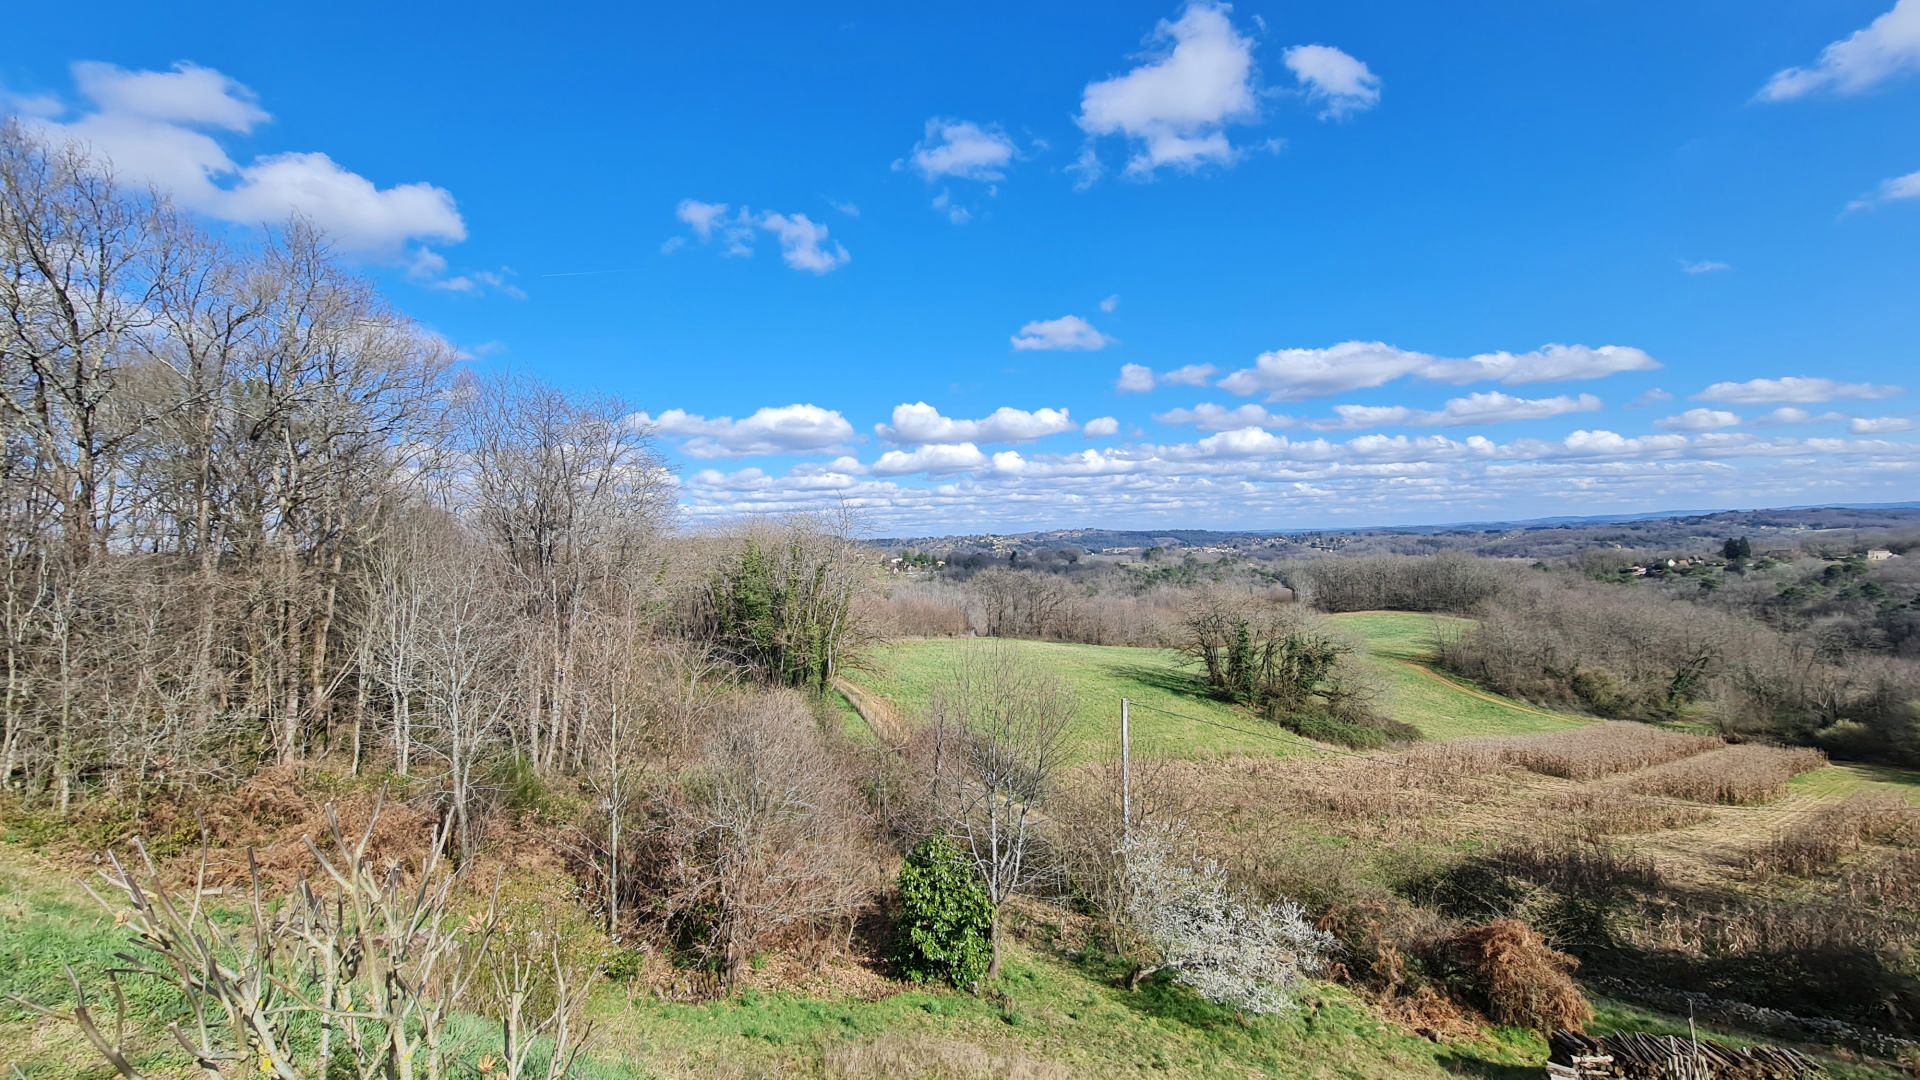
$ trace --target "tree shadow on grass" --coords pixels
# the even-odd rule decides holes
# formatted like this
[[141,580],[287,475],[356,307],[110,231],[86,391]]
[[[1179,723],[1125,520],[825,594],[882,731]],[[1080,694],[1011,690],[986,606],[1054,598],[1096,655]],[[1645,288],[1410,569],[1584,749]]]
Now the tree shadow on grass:
[[1449,1051],[1436,1056],[1435,1060],[1439,1066],[1451,1075],[1482,1078],[1489,1080],[1535,1080],[1542,1075],[1543,1067],[1539,1065],[1527,1065],[1490,1061],[1472,1056],[1466,1052]]
[[1117,663],[1107,669],[1117,678],[1127,680],[1174,695],[1208,701],[1215,700],[1201,680],[1193,674],[1178,668],[1157,667],[1132,663]]
[[1245,1028],[1246,1024],[1243,1015],[1234,1010],[1208,1001],[1163,975],[1147,978],[1133,991],[1125,989],[1133,966],[1117,956],[1090,950],[1071,961],[1083,974],[1097,983],[1116,990],[1118,1000],[1127,1007],[1143,1014],[1205,1031]]

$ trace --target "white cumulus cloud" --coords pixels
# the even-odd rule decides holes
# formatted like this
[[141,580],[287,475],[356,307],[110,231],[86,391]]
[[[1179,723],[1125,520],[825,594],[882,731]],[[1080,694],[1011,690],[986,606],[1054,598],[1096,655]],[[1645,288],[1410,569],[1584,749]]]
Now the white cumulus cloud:
[[1422,374],[1437,381],[1457,383],[1492,381],[1510,385],[1599,378],[1626,372],[1658,369],[1661,365],[1644,351],[1632,347],[1611,345],[1596,347],[1577,345],[1548,344],[1530,352],[1517,354],[1502,351],[1480,354],[1461,360],[1440,360]]
[[29,118],[29,128],[50,139],[78,143],[103,160],[123,182],[152,185],[166,192],[182,207],[211,218],[245,225],[279,224],[296,215],[319,227],[337,248],[362,256],[403,262],[408,244],[460,242],[468,233],[452,194],[428,182],[409,182],[384,187],[319,152],[285,152],[257,156],[244,163],[233,158],[213,133],[246,135],[271,119],[251,89],[217,70],[182,62],[167,71],[137,71],[85,60],[71,67],[76,87],[91,108],[70,121]]
[[941,474],[971,470],[987,464],[987,457],[972,443],[932,444],[920,446],[910,451],[893,450],[883,453],[870,467],[874,474],[889,476],[917,473]]
[[[1165,166],[1184,169],[1231,162],[1237,154],[1226,133],[1227,125],[1257,120],[1259,110],[1252,42],[1233,27],[1226,5],[1194,0],[1175,21],[1161,20],[1148,40],[1153,52],[1143,63],[1121,75],[1086,85],[1077,124],[1091,139],[1120,134],[1132,147],[1127,173],[1142,178]],[[1082,175],[1097,175],[1099,166],[1090,146]]]
[[1125,393],[1139,393],[1151,391],[1155,388],[1156,377],[1152,369],[1144,365],[1129,363],[1123,365],[1115,385],[1116,390]]
[[1043,408],[1031,411],[1002,406],[983,419],[955,419],[944,416],[933,406],[923,402],[895,405],[890,422],[876,425],[876,433],[887,441],[906,444],[977,442],[1024,442],[1071,430],[1074,426],[1066,409]]
[[1568,452],[1580,455],[1626,456],[1678,451],[1688,445],[1687,437],[1679,434],[1626,437],[1611,430],[1578,430],[1567,436],[1562,444]]
[[1900,417],[1856,417],[1849,420],[1849,430],[1856,434],[1884,434],[1902,432],[1913,430],[1915,425],[1911,419]]
[[1085,437],[1090,438],[1111,437],[1118,434],[1119,424],[1117,418],[1110,416],[1103,416],[1088,421],[1083,425],[1082,432]]
[[109,63],[82,60],[71,67],[77,89],[103,112],[199,127],[215,127],[244,134],[272,117],[258,105],[257,95],[249,88],[218,71],[184,62],[176,63],[170,71],[129,71]]
[[1670,430],[1691,431],[1705,431],[1737,426],[1741,422],[1739,416],[1731,411],[1711,409],[1702,407],[1685,410],[1685,412],[1656,421],[1655,426]]
[[1590,394],[1530,399],[1494,391],[1477,393],[1447,401],[1440,410],[1427,410],[1401,406],[1336,405],[1334,409],[1337,420],[1314,423],[1316,428],[1351,429],[1372,426],[1444,427],[1544,419],[1567,414],[1598,411],[1603,403],[1597,396]]
[[1920,0],[1897,0],[1893,8],[1875,19],[1869,26],[1826,46],[1812,66],[1792,67],[1776,72],[1758,93],[1759,100],[1771,102],[1787,101],[1819,93],[1850,95],[1863,92],[1904,73],[1920,70]]
[[1289,47],[1284,54],[1284,64],[1295,76],[1310,98],[1323,106],[1319,118],[1336,120],[1374,107],[1381,98],[1381,82],[1364,63],[1336,47],[1317,44]]
[[[701,244],[717,244],[727,256],[745,257],[753,254],[757,231],[771,234],[777,238],[783,260],[794,269],[823,275],[849,263],[851,255],[842,244],[830,238],[828,227],[810,220],[804,213],[756,212],[747,207],[731,208],[730,204],[687,198],[677,203],[675,215]],[[673,239],[664,244],[662,250],[669,253],[680,247]]]
[[1161,423],[1181,425],[1192,425],[1203,431],[1215,432],[1247,428],[1283,428],[1293,426],[1297,421],[1291,416],[1271,413],[1261,405],[1250,403],[1233,408],[1211,403],[1203,403],[1190,408],[1178,408],[1157,414],[1152,418]]
[[1849,212],[1867,210],[1885,203],[1920,198],[1920,170],[1884,181],[1873,191],[1853,200],[1846,206]]
[[765,454],[814,453],[830,450],[852,438],[854,429],[841,413],[809,404],[795,404],[781,407],[762,407],[744,419],[702,417],[680,409],[670,409],[657,416],[639,412],[634,420],[662,434],[684,438],[683,451],[696,458],[721,458]]
[[907,162],[928,181],[952,177],[982,181],[995,181],[1003,178],[1007,167],[1018,154],[1013,139],[996,126],[983,126],[974,122],[951,118],[937,117],[926,121],[924,137],[914,145]]
[[827,227],[813,222],[804,214],[785,215],[769,211],[760,218],[760,227],[778,237],[783,260],[792,268],[819,274],[825,274],[849,262],[851,257],[843,245],[829,240]]
[[1161,385],[1172,386],[1204,386],[1218,374],[1218,370],[1213,364],[1190,364],[1170,370],[1157,373],[1147,366],[1136,364],[1125,364],[1115,387],[1120,391],[1132,393],[1150,391]]
[[1260,354],[1253,367],[1237,370],[1220,381],[1220,387],[1241,396],[1264,393],[1269,400],[1295,400],[1376,387],[1406,376],[1451,383],[1488,381],[1511,385],[1596,378],[1621,372],[1659,368],[1659,364],[1641,349],[1619,346],[1548,345],[1527,353],[1492,352],[1461,359],[1450,359],[1402,349],[1380,342],[1351,341],[1324,348],[1287,348]]
[[1782,403],[1799,404],[1822,403],[1840,399],[1882,399],[1902,393],[1902,387],[1864,383],[1846,383],[1823,377],[1788,376],[1777,378],[1758,378],[1741,382],[1727,381],[1714,383],[1695,396],[1699,400],[1730,404],[1767,404]]
[[1076,315],[1066,315],[1055,319],[1033,321],[1024,325],[1010,340],[1015,350],[1073,350],[1088,351],[1101,349],[1113,343],[1113,339],[1100,332],[1085,319]]

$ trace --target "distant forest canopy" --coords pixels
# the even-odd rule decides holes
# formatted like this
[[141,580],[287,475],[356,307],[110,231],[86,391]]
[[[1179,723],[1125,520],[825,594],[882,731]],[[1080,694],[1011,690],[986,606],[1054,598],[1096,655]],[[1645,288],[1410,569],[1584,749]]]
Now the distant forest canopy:
[[1344,529],[1207,530],[1203,529],[1124,530],[1085,528],[1002,534],[972,534],[868,540],[869,544],[889,554],[976,564],[980,555],[1013,553],[1046,564],[1070,562],[1086,554],[1165,558],[1190,553],[1238,553],[1251,557],[1288,558],[1319,552],[1422,554],[1456,551],[1491,557],[1552,559],[1595,548],[1668,549],[1690,553],[1716,551],[1727,536],[1746,536],[1756,544],[1819,553],[1843,553],[1854,548],[1887,547],[1903,551],[1920,537],[1920,503],[1885,506],[1804,507],[1599,518]]

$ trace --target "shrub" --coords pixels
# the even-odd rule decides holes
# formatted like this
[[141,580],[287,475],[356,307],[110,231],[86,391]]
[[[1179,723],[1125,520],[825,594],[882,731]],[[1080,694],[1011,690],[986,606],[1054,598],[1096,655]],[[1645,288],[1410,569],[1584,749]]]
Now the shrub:
[[979,880],[972,863],[947,838],[935,836],[917,844],[906,857],[899,878],[902,935],[900,965],[904,975],[920,983],[942,981],[962,989],[974,986],[985,976],[991,957],[992,905],[983,882]]
[[1364,714],[1352,718],[1337,716],[1323,708],[1307,708],[1296,712],[1280,714],[1274,718],[1284,727],[1304,737],[1355,749],[1379,749],[1392,743],[1416,741],[1421,738],[1418,728],[1390,718]]
[[[1256,1014],[1274,1013],[1292,1007],[1292,992],[1299,979],[1320,969],[1334,939],[1308,922],[1302,907],[1288,900],[1262,904],[1230,887],[1224,870],[1215,861],[1181,859],[1170,848],[1181,832],[1175,828],[1134,836],[1126,846],[1127,919],[1158,953],[1159,965],[1206,1000]],[[1136,973],[1135,982],[1151,969]]]
[[536,764],[524,754],[516,753],[496,761],[489,771],[489,782],[496,792],[501,806],[515,815],[539,817],[548,815],[555,801],[540,775]]
[[1433,556],[1368,556],[1322,559],[1290,568],[1287,576],[1319,610],[1334,612],[1384,609],[1412,611],[1471,612],[1503,590],[1503,579],[1497,564],[1458,554],[1446,553]]
[[1495,1021],[1545,1032],[1562,1029],[1581,1030],[1592,1019],[1594,1012],[1569,974],[1580,964],[1576,958],[1551,948],[1536,930],[1519,920],[1504,919],[1463,931],[1452,940],[1450,950],[1454,982]]
[[736,701],[709,737],[700,763],[679,779],[678,798],[668,801],[665,907],[681,938],[732,985],[747,962],[766,950],[805,937],[825,941],[829,931],[850,926],[872,895],[878,869],[860,813],[862,800],[848,772],[817,725],[805,696],[791,690]]
[[1466,632],[1439,641],[1437,653],[1441,666],[1496,690],[1544,704],[1581,709],[1617,719],[1663,721],[1679,717],[1706,695],[1731,643],[1756,629],[1749,623],[1681,601],[1576,582],[1543,579],[1516,587],[1489,603],[1486,617]]
[[1341,959],[1334,974],[1390,997],[1413,992],[1428,984],[1424,959],[1448,936],[1448,921],[1439,913],[1392,896],[1367,898],[1332,906],[1318,924],[1339,942]]

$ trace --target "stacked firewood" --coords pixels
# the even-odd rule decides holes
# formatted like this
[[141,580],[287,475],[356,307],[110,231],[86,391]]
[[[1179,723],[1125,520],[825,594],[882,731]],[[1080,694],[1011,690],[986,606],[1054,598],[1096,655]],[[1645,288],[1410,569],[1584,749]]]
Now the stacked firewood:
[[1597,1037],[1561,1030],[1552,1035],[1548,1076],[1556,1080],[1796,1080],[1821,1074],[1818,1066],[1803,1054],[1790,1049],[1766,1046],[1738,1048],[1704,1039],[1636,1033],[1625,1033]]

